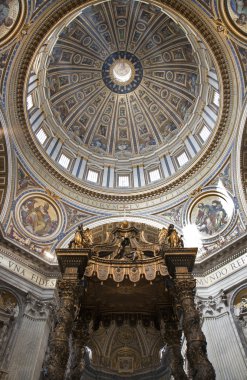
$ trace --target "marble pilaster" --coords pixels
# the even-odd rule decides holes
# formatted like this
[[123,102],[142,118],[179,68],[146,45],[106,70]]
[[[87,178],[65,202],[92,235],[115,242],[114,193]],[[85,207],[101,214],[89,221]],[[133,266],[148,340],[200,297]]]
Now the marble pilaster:
[[247,366],[243,351],[240,346],[240,342],[237,333],[236,329],[232,320],[225,293],[222,290],[217,296],[205,298],[197,297],[197,305],[201,313],[203,321],[202,329],[207,338],[208,346],[208,355],[210,360],[213,364],[216,372],[216,376],[217,380],[246,380]]
[[51,301],[41,301],[29,293],[26,298],[26,303],[24,312],[12,354],[10,360],[10,364],[8,370],[8,380],[37,380],[40,376],[41,371],[50,329],[50,314],[53,308]]

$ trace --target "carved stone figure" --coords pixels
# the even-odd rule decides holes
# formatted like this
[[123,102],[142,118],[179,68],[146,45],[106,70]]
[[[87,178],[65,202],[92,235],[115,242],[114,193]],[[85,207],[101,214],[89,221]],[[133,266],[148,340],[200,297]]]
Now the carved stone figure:
[[180,235],[179,237],[178,244],[179,249],[180,248],[184,248],[184,242],[182,238],[183,238],[183,235]]

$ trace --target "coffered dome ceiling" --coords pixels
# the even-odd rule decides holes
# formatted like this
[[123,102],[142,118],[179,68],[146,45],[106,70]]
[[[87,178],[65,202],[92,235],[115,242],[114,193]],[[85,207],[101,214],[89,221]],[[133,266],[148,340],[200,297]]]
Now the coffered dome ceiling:
[[201,39],[183,22],[164,12],[161,8],[138,1],[112,1],[89,6],[70,18],[65,25],[59,26],[41,47],[29,76],[29,84],[27,94],[27,105],[29,124],[40,150],[40,144],[47,155],[61,167],[89,187],[105,189],[120,189],[123,193],[135,188],[160,186],[163,181],[188,167],[190,161],[196,162],[200,152],[204,150],[217,123],[220,106],[220,86],[216,66],[212,55],[206,48]]
[[51,111],[57,124],[67,136],[79,146],[99,156],[103,155],[112,158],[131,158],[156,151],[177,138],[184,128],[195,108],[197,97],[200,91],[200,74],[197,58],[193,48],[184,31],[169,17],[158,9],[139,2],[129,2],[125,5],[117,5],[112,2],[107,2],[86,9],[61,32],[51,54],[47,67],[47,78],[49,86],[48,98]]

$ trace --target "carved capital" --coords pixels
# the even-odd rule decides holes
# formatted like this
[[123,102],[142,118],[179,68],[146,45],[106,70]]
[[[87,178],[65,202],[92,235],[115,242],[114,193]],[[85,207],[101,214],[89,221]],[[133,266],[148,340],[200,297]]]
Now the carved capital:
[[196,280],[191,277],[187,277],[187,278],[176,279],[175,282],[175,286],[178,297],[183,297],[187,296],[195,298],[194,297],[196,284]]
[[28,293],[26,299],[25,315],[30,318],[38,320],[47,320],[52,312],[54,311],[55,305],[53,301],[52,300],[46,301],[41,300],[36,297],[30,293]]
[[210,296],[207,298],[203,298],[198,296],[197,295],[195,299],[196,305],[201,314],[202,317],[206,318],[213,317],[217,316],[226,312],[227,300],[226,294],[225,294],[223,290],[222,290],[214,297]]

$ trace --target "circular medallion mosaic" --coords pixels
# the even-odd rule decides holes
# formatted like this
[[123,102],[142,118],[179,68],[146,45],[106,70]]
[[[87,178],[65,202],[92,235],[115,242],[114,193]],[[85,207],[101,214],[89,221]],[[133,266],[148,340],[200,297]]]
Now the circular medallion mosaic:
[[121,94],[125,94],[131,92],[136,89],[139,85],[142,79],[143,75],[143,69],[140,60],[133,54],[128,52],[120,51],[112,54],[107,58],[103,64],[102,69],[102,77],[105,84],[109,89],[115,93]]
[[225,7],[227,14],[228,17],[234,26],[244,34],[246,35],[247,33],[247,2],[243,0],[237,0],[239,1],[233,0],[229,0],[225,1]]
[[14,36],[18,30],[24,19],[25,9],[23,0],[2,0],[0,3],[0,45],[2,45],[13,39]]
[[195,224],[200,234],[203,239],[207,238],[211,238],[215,236],[220,234],[228,225],[232,217],[234,206],[232,201],[230,197],[217,192],[213,193],[209,193],[198,198],[191,208],[189,216],[189,221],[191,224]]
[[46,197],[39,195],[35,196],[29,196],[24,198],[19,204],[17,208],[17,216],[22,228],[29,235],[37,239],[48,238],[49,240],[55,236],[60,228],[61,222],[61,218],[60,213],[56,205],[53,203]]

